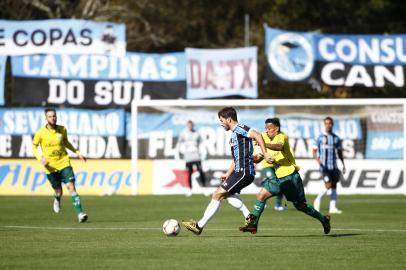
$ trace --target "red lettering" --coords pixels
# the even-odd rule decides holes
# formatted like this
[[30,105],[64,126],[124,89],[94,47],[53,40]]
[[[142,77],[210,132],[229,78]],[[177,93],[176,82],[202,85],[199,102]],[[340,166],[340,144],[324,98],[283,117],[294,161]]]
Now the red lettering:
[[214,67],[212,61],[208,61],[206,65],[205,83],[204,86],[205,89],[209,89],[210,87],[214,89],[218,89],[217,88],[213,80],[216,76],[215,77]]
[[194,60],[193,59],[189,60],[190,75],[191,81],[191,88],[200,88],[201,86],[201,66],[198,60]]
[[241,62],[243,69],[244,76],[242,81],[240,89],[241,88],[245,88],[247,84],[247,88],[252,88],[253,86],[253,84],[250,77],[250,67],[252,63],[252,59],[251,58],[247,61],[241,60]]

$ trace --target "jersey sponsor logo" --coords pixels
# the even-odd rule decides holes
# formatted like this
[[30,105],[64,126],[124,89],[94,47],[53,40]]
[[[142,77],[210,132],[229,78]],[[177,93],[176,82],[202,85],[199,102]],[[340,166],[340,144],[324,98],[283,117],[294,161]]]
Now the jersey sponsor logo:
[[59,147],[60,145],[61,144],[47,143],[49,144],[44,144],[44,147]]
[[51,157],[60,157],[62,154],[62,152],[57,150],[56,150],[52,151],[52,153],[48,156]]
[[333,145],[325,144],[323,146],[324,149],[332,149],[335,147]]

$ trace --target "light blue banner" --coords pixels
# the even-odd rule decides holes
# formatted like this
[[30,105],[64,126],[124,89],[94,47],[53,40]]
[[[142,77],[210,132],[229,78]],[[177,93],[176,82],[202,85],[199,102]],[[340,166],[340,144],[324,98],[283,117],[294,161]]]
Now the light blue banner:
[[[281,130],[287,134],[291,138],[295,138],[316,139],[320,134],[324,133],[325,129],[323,121],[319,116],[315,115],[313,116],[303,117],[299,117],[281,116]],[[362,133],[361,119],[357,117],[340,117],[340,118],[333,116],[334,120],[333,132],[337,134],[341,139],[359,140],[363,138]]]
[[314,36],[316,47],[316,60],[324,62],[339,62],[351,64],[372,65],[406,65],[406,35],[334,35],[318,34]]
[[167,82],[176,81],[186,81],[185,69],[186,65],[184,52],[159,54],[147,53],[135,53],[129,52],[123,57],[118,57],[99,55],[44,55],[16,56],[11,58],[13,76],[21,77],[42,78],[57,78],[87,80],[130,80]]
[[313,32],[294,32],[277,29],[265,26],[265,52],[268,62],[273,69],[280,67],[284,71],[298,72],[306,69],[307,65],[314,61],[327,62],[336,62],[352,64],[371,65],[406,65],[406,34],[392,35],[361,35],[357,34],[347,35],[342,35],[320,34]]
[[405,147],[405,141],[404,137],[403,132],[399,132],[395,131],[391,132],[373,131],[369,131],[367,135],[366,155],[365,158],[368,159],[403,159],[403,147]]
[[5,80],[4,82],[5,77],[5,73],[7,56],[1,56],[0,54],[0,106],[2,106],[5,104],[4,97],[4,92]]
[[372,87],[381,87],[388,86],[405,87],[406,63],[406,35],[338,35],[322,34],[311,32],[295,32],[276,29],[265,26],[265,53],[268,66],[267,77],[271,79],[298,82],[310,82],[315,88],[319,88],[317,81],[321,82],[327,85],[351,87],[355,86]]
[[[58,119],[57,124],[65,126],[67,128],[70,135],[81,135],[118,136],[125,136],[125,111],[121,109],[95,110],[77,109],[63,108],[65,109],[57,109],[57,115]],[[30,135],[35,134],[37,130],[46,124],[44,112],[44,108],[38,108],[33,107],[29,108],[0,108],[0,135]]]
[[[178,136],[185,127],[187,121],[192,120],[196,129],[205,128],[221,128],[217,114],[217,110],[199,109],[201,110],[195,110],[180,112],[179,110],[171,112],[138,112],[138,130],[140,138],[145,138],[149,136],[151,132],[170,130],[174,136]],[[300,117],[280,116],[281,130],[287,134],[291,138],[296,138],[315,139],[324,132],[324,125],[321,117],[316,116]],[[239,122],[255,129],[261,133],[265,128],[265,119],[275,117],[274,107],[267,108],[247,109],[238,109],[238,118]],[[342,139],[359,140],[363,138],[362,134],[361,119],[356,117],[349,117],[347,118],[335,118],[334,131]],[[131,129],[131,115],[127,112],[127,135],[129,136]]]
[[[195,129],[198,130],[203,128],[218,129],[216,128],[223,129],[220,125],[218,117],[218,110],[201,109],[199,110],[189,110],[185,109],[181,112],[178,107],[177,110],[166,112],[138,112],[138,130],[139,138],[147,138],[152,132],[167,131],[171,131],[174,137],[179,136],[182,131],[186,126],[187,120],[193,120]],[[243,124],[256,129],[260,131],[264,129],[264,123],[266,118],[274,117],[274,107],[266,107],[268,108],[250,109],[237,109],[239,122]],[[127,138],[130,138],[131,126],[131,114],[127,113],[126,122],[127,120]]]
[[54,19],[52,20],[15,21],[5,20],[0,20],[0,55],[17,55],[38,54],[42,53],[51,54],[105,54],[119,56],[124,56],[126,51],[126,42],[125,25],[109,22],[100,22],[84,20],[68,19]]

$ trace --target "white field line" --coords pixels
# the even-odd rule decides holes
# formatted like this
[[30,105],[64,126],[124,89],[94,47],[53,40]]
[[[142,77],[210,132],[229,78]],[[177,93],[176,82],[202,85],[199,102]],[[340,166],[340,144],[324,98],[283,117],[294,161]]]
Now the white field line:
[[[1,228],[15,229],[42,230],[84,230],[90,231],[102,230],[119,231],[136,230],[157,231],[162,229],[160,228],[136,227],[81,227],[83,228],[77,227],[51,227],[43,226],[45,227],[37,226],[28,226],[8,225],[4,225],[0,227]],[[369,232],[393,232],[406,233],[406,229],[372,229],[350,228],[332,228],[332,231],[346,231]],[[261,231],[320,231],[320,228],[261,228]],[[225,229],[207,228],[206,231],[236,231],[236,229]]]

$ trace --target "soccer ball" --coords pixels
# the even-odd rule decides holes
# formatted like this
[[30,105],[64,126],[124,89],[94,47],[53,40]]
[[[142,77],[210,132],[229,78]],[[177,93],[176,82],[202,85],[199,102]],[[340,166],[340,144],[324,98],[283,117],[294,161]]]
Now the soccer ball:
[[180,229],[180,225],[177,220],[173,219],[167,219],[163,224],[163,231],[165,235],[170,236],[175,236],[179,234],[181,227]]

